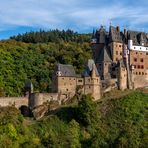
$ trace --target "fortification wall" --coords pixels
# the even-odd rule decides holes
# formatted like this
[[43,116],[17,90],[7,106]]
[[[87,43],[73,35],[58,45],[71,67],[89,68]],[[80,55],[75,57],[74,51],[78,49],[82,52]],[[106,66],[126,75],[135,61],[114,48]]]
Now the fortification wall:
[[28,98],[26,97],[0,97],[0,106],[4,107],[7,106],[16,106],[14,107],[19,108],[24,105],[24,106],[28,106]]
[[58,93],[32,93],[30,96],[29,103],[29,107],[32,109],[43,104],[44,103],[52,101],[58,101],[59,100]]
[[141,75],[138,75],[134,76],[134,88],[139,88],[148,86],[148,75],[145,76]]

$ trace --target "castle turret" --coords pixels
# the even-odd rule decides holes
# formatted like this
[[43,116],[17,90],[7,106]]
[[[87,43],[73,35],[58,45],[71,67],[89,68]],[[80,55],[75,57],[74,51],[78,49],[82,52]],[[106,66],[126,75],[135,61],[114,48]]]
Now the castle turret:
[[118,88],[121,90],[123,90],[127,89],[127,72],[125,64],[124,64],[123,60],[120,60],[118,63],[117,80],[118,78]]
[[91,65],[93,66],[92,71],[91,77],[92,83],[92,95],[96,101],[97,100],[100,99],[101,95],[101,94],[100,90],[101,92],[100,88],[101,90],[100,85],[100,78],[98,74],[97,69],[95,64]]
[[101,95],[100,88],[100,77],[98,73],[97,69],[93,60],[91,58],[89,61],[88,59],[88,64],[86,68],[86,70],[84,74],[84,94],[91,94],[94,99],[95,100],[96,100],[100,99]]

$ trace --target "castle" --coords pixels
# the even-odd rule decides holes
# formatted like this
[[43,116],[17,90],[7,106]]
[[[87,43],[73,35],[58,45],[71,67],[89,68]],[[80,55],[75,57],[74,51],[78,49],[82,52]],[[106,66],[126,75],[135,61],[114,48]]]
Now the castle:
[[102,80],[117,78],[117,80],[118,88],[122,90],[127,88],[132,89],[148,86],[148,34],[143,32],[138,32],[124,29],[124,30],[125,31],[121,32],[119,26],[116,27],[110,26],[108,33],[101,25],[101,28],[95,32],[94,31],[91,43],[93,52],[93,57],[99,73]]
[[44,103],[49,102],[56,101],[60,104],[65,101],[68,100],[78,93],[85,94],[91,94],[95,101],[101,98],[102,94],[113,89],[118,89],[122,90],[129,89],[134,89],[148,86],[148,34],[143,32],[132,31],[124,29],[124,32],[120,31],[119,26],[115,27],[111,26],[110,25],[108,33],[102,25],[98,30],[94,31],[92,37],[91,41],[91,45],[93,53],[93,59],[89,59],[85,69],[84,73],[80,74],[76,74],[73,66],[71,65],[57,64],[54,71],[53,76],[52,93],[39,93],[33,92],[33,87],[31,83],[27,84],[25,88],[26,92],[25,97],[19,98],[0,98],[0,105],[3,106],[13,105],[18,108],[23,105],[25,105],[32,109],[43,104]]

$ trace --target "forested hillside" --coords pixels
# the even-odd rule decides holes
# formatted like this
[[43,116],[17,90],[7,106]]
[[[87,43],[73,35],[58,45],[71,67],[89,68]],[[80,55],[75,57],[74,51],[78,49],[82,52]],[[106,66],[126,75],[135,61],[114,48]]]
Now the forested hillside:
[[78,34],[78,33],[73,31],[69,29],[65,31],[66,30],[59,31],[61,30],[56,29],[56,30],[45,31],[41,30],[37,32],[27,32],[24,34],[20,34],[16,36],[12,36],[11,39],[15,39],[16,41],[20,41],[28,43],[40,43],[57,42],[61,41],[68,42],[76,42],[78,43],[89,42],[91,37],[91,34]]
[[17,148],[21,147],[28,148],[38,147],[45,148],[43,147],[58,148],[109,148],[146,148],[148,144],[148,131],[147,126],[148,112],[147,108],[148,100],[148,94],[144,94],[140,92],[134,92],[124,97],[119,99],[115,99],[103,100],[97,103],[92,101],[92,98],[89,96],[82,96],[81,100],[78,104],[74,104],[70,106],[62,107],[55,115],[45,116],[42,120],[38,121],[29,120],[24,119],[17,109],[11,108],[0,108],[0,147]]
[[[71,64],[74,66],[77,73],[81,73],[84,69],[84,65],[88,58],[91,58],[91,51],[90,47],[89,42],[81,41],[83,42],[75,42],[68,39],[68,41],[65,41],[58,37],[52,42],[42,43],[26,43],[19,41],[14,40],[0,41],[0,96],[17,96],[22,95],[22,91],[25,83],[27,81],[31,81],[35,87],[35,91],[45,92],[49,92],[50,90],[51,80],[54,67],[56,63]],[[28,38],[23,35],[24,39]],[[59,40],[55,40],[58,39],[59,38]]]

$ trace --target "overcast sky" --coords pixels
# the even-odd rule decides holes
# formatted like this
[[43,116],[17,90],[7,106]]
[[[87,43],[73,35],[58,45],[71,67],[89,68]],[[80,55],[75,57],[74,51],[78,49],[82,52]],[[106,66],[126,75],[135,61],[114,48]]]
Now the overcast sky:
[[92,32],[93,28],[97,28],[101,25],[108,27],[111,19],[112,25],[119,25],[123,28],[126,27],[126,28],[148,32],[148,0],[0,0],[0,39],[8,38],[9,36],[28,31],[35,30],[43,29],[47,30],[52,29],[67,29],[69,28],[74,30],[74,31],[87,33],[88,32]]

